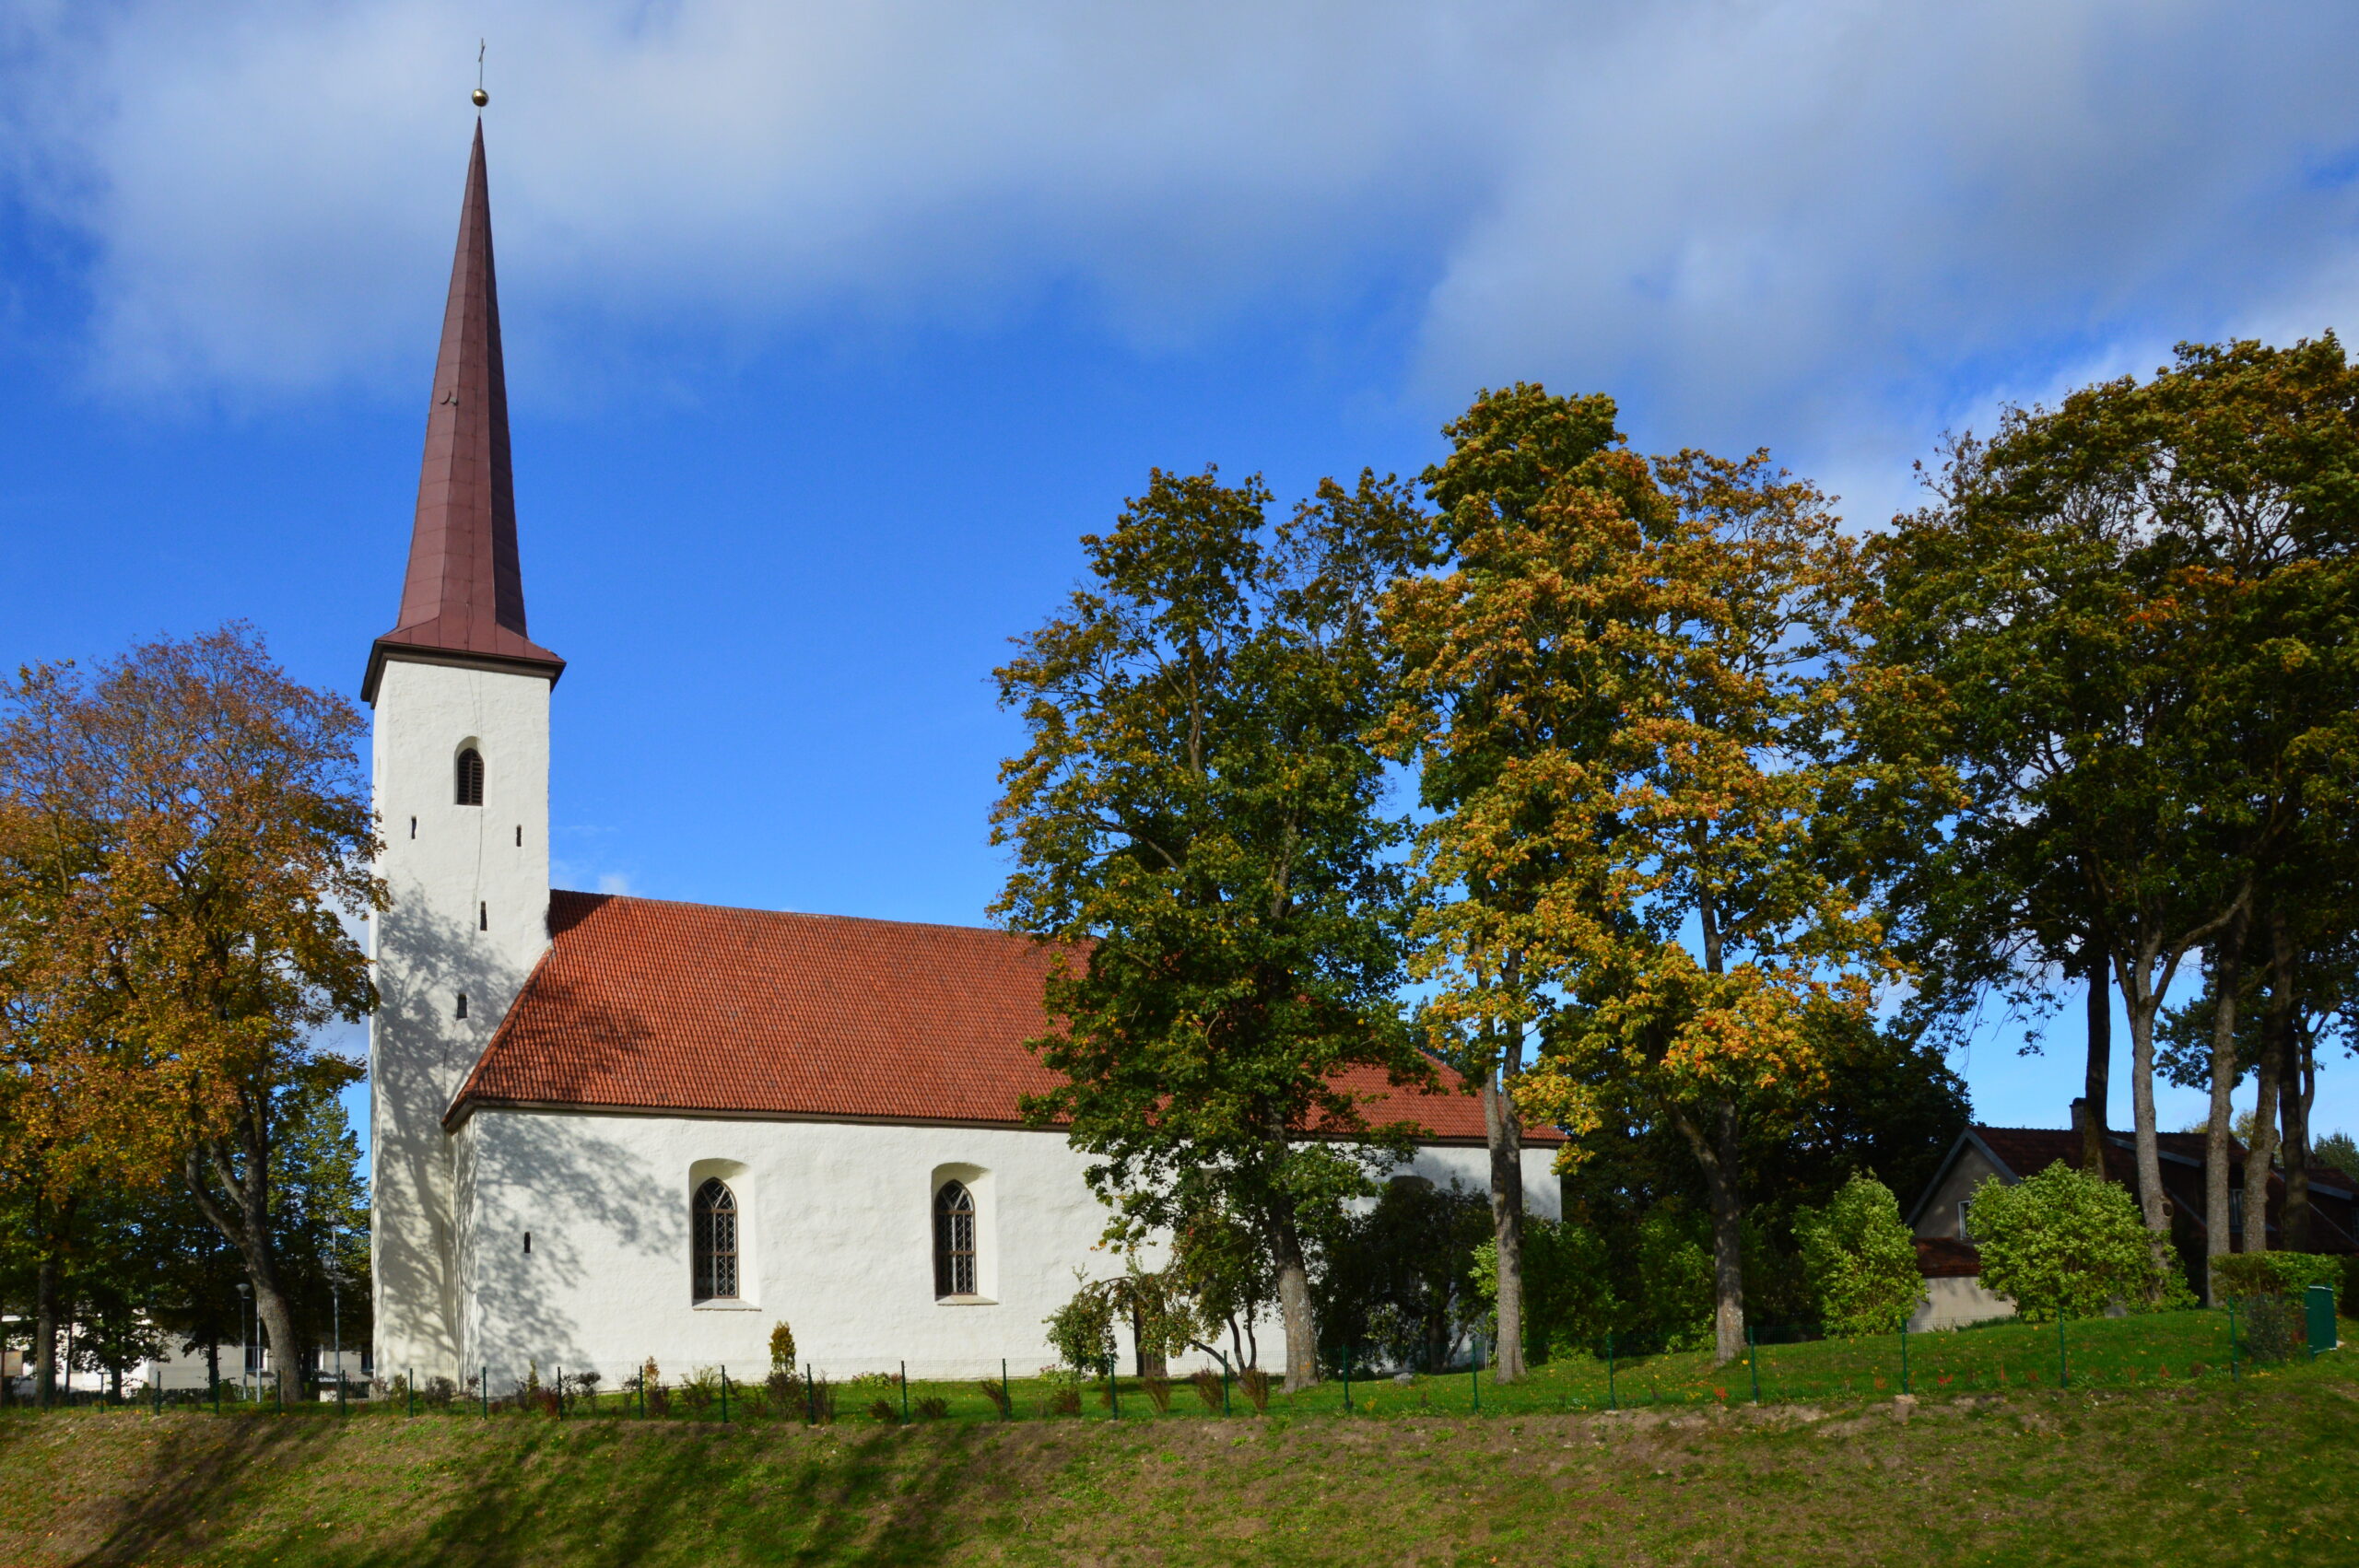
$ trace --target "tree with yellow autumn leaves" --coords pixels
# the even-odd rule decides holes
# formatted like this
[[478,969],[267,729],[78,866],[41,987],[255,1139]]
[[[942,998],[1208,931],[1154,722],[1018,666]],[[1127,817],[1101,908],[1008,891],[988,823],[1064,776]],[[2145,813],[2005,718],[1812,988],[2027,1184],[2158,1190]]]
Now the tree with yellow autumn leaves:
[[350,925],[378,906],[372,818],[356,747],[362,721],[347,702],[291,681],[247,628],[232,626],[192,640],[147,643],[88,673],[68,665],[33,665],[0,692],[0,1176],[54,1220],[47,1245],[59,1246],[76,1206],[94,1189],[134,1190],[176,1183],[240,1257],[283,1378],[302,1344],[275,1241],[274,1158],[280,1137],[361,1070],[320,1042],[323,1024],[364,1017],[374,1000],[365,959]]
[[1624,449],[1603,400],[1562,401],[1523,386],[1480,399],[1460,432],[1496,444],[1496,413],[1525,425],[1609,422],[1605,435],[1574,462],[1518,472],[1519,504],[1454,507],[1455,569],[1395,586],[1386,625],[1402,655],[1404,697],[1383,733],[1390,751],[1418,765],[1433,816],[1418,844],[1424,901],[1414,919],[1411,974],[1434,988],[1420,1020],[1441,1049],[1485,1038],[1533,1042],[1538,1054],[1513,1084],[1520,1110],[1580,1134],[1638,1123],[1674,1127],[1701,1171],[1711,1211],[1718,1353],[1738,1355],[1744,1344],[1740,1145],[1744,1120],[1784,1116],[1825,1087],[1830,1050],[1855,1036],[1890,967],[1849,842],[1865,810],[1940,787],[1859,754],[1849,730],[1859,556],[1816,489],[1773,468],[1765,452],[1732,461],[1690,451],[1649,462]]

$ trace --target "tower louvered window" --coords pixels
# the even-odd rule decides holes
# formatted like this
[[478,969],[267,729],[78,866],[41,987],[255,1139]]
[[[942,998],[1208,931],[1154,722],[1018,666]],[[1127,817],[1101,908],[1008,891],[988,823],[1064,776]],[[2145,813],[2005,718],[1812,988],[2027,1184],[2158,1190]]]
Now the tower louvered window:
[[485,766],[480,754],[475,747],[467,747],[457,755],[455,771],[455,802],[460,805],[482,806],[484,799]]
[[710,1178],[697,1190],[693,1207],[693,1297],[697,1301],[736,1299],[739,1294],[738,1210],[731,1188],[719,1178]]
[[971,1192],[957,1181],[946,1182],[937,1193],[934,1212],[936,1291],[938,1298],[976,1294],[975,1240],[975,1205]]

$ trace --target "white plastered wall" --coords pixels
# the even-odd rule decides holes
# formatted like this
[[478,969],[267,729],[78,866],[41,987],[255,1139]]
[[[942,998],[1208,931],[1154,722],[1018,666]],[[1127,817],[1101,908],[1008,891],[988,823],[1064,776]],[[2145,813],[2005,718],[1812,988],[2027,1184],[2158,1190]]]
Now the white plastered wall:
[[[464,1363],[502,1388],[535,1363],[545,1379],[556,1369],[594,1369],[612,1383],[653,1356],[667,1378],[711,1365],[750,1379],[766,1373],[772,1324],[791,1324],[801,1358],[833,1377],[907,1366],[912,1376],[956,1377],[1031,1373],[1052,1360],[1042,1320],[1073,1295],[1076,1268],[1094,1280],[1118,1274],[1122,1261],[1097,1247],[1108,1215],[1083,1180],[1088,1160],[1055,1131],[484,1110],[471,1115],[459,1132],[472,1197]],[[726,1171],[740,1205],[741,1300],[700,1305],[691,1302],[689,1198],[705,1175]],[[965,1180],[978,1199],[978,1300],[947,1304],[933,1297],[932,1201],[940,1179]],[[1485,1189],[1488,1155],[1480,1147],[1424,1148],[1406,1173]],[[1525,1152],[1528,1212],[1553,1219],[1561,1212],[1548,1150]]]
[[[370,921],[370,950],[381,1002],[370,1022],[372,1262],[375,1288],[375,1360],[382,1375],[458,1375],[461,1205],[452,1147],[440,1123],[453,1095],[547,943],[549,685],[547,678],[393,660],[383,666],[374,706],[372,778],[391,907]],[[482,806],[456,802],[456,756],[472,743],[486,764]]]

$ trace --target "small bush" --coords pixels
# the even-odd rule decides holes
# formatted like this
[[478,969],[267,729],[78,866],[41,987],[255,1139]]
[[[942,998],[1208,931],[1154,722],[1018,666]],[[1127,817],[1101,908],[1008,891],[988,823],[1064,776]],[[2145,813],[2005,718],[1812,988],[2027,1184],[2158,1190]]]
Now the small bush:
[[2181,1305],[2190,1300],[2175,1268],[2158,1259],[2135,1199],[2123,1187],[2060,1162],[2010,1187],[1993,1176],[1978,1186],[1972,1199],[1973,1241],[1981,1254],[1983,1284],[1994,1293],[2013,1298],[2027,1321],[2048,1321],[2060,1315],[2094,1317],[2118,1299],[2136,1308]]
[[661,1418],[668,1415],[671,1408],[671,1390],[660,1382],[649,1384],[645,1396],[647,1411],[651,1416]]
[[447,1409],[453,1403],[458,1391],[456,1382],[446,1376],[435,1376],[428,1381],[420,1394],[425,1403],[435,1409]]
[[978,1380],[977,1387],[992,1403],[1000,1417],[1006,1420],[1011,1414],[1012,1401],[1006,1389],[1000,1381],[987,1377]]
[[680,1386],[678,1392],[683,1402],[691,1412],[701,1413],[712,1407],[720,1398],[720,1375],[715,1369],[709,1367],[696,1368],[688,1379]]
[[1239,1374],[1237,1380],[1238,1387],[1257,1412],[1266,1413],[1271,1391],[1271,1381],[1267,1374],[1257,1367],[1251,1367]]
[[1158,1414],[1168,1414],[1173,1394],[1173,1382],[1168,1376],[1151,1375],[1141,1379],[1141,1386]]
[[1201,1369],[1192,1375],[1190,1382],[1206,1410],[1212,1413],[1219,1413],[1223,1407],[1223,1387],[1221,1376],[1209,1369]]
[[935,1421],[945,1419],[949,1415],[948,1400],[941,1396],[923,1396],[914,1402],[914,1412],[916,1419],[923,1421]]
[[1058,1352],[1062,1364],[1086,1376],[1097,1370],[1116,1352],[1115,1304],[1112,1293],[1099,1285],[1092,1284],[1076,1270],[1075,1276],[1079,1288],[1071,1299],[1044,1320],[1049,1344]]
[[791,1407],[799,1409],[803,1403],[801,1381],[792,1371],[784,1367],[774,1366],[766,1378],[765,1385],[771,1409],[783,1412]]
[[796,1346],[790,1326],[782,1319],[774,1324],[769,1338],[769,1361],[774,1373],[779,1370],[792,1371],[797,1362]]
[[1802,1209],[1794,1224],[1810,1285],[1816,1296],[1826,1329],[1837,1334],[1880,1334],[1898,1332],[1925,1294],[1912,1235],[1902,1220],[1892,1190],[1871,1176],[1855,1174],[1822,1210]]
[[898,1423],[899,1420],[898,1410],[891,1400],[878,1397],[868,1405],[868,1413],[877,1421],[889,1423]]
[[831,1424],[837,1418],[835,1388],[826,1378],[814,1375],[804,1387],[805,1410],[810,1419],[820,1424]]
[[1082,1406],[1078,1388],[1071,1386],[1054,1388],[1043,1402],[1044,1414],[1052,1417],[1078,1417],[1081,1413]]
[[2244,1352],[2255,1362],[2274,1363],[2291,1359],[2306,1349],[2306,1324],[2302,1298],[2283,1293],[2255,1294],[2243,1300],[2242,1336]]

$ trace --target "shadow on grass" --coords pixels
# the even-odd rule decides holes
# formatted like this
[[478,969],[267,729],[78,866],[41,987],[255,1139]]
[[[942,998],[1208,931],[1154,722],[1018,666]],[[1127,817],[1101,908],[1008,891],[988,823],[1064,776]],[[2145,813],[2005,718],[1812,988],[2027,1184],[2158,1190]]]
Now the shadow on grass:
[[[362,1431],[320,1432],[305,1423],[258,1421],[218,1431],[194,1425],[167,1441],[123,1494],[123,1515],[81,1562],[98,1566],[170,1561],[231,1548],[241,1560],[352,1568],[406,1568],[421,1561],[468,1568],[746,1561],[848,1568],[885,1568],[936,1562],[957,1542],[981,1532],[1008,1467],[992,1467],[1001,1484],[981,1483],[976,1452],[992,1434],[955,1428],[729,1429],[502,1421],[474,1427],[439,1421],[412,1430],[421,1447],[403,1458],[435,1483],[409,1493],[410,1515],[387,1515],[405,1500],[394,1478],[349,1479],[354,1458],[394,1459]],[[378,1505],[340,1506],[343,1489],[369,1492]]]

